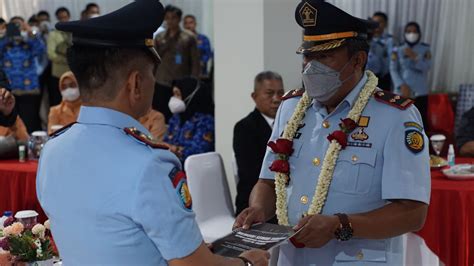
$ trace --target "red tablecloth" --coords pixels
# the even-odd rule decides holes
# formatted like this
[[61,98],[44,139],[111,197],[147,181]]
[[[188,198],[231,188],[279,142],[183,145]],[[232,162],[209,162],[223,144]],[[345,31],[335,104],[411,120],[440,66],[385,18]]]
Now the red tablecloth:
[[16,160],[9,160],[7,161],[0,161],[0,215],[2,215],[4,211],[10,210],[14,213],[21,210],[35,210],[40,214],[39,218],[39,222],[45,222],[46,217],[37,199],[36,192],[36,174],[38,165],[36,161],[21,163]]
[[[433,170],[431,173],[431,199],[427,217],[424,227],[418,233],[425,241],[428,247],[448,266],[470,266],[474,265],[474,180],[463,180],[463,181],[447,179],[440,170]],[[456,160],[456,163],[474,163],[474,158],[461,158]]]

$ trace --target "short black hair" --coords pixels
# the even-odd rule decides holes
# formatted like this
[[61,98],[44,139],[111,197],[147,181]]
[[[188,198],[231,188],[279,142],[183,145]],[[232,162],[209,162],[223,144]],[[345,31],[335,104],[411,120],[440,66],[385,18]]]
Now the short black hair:
[[191,18],[195,21],[196,21],[196,17],[194,15],[190,14],[189,14],[185,16],[184,19],[185,21],[187,18]]
[[254,91],[258,90],[257,89],[257,85],[261,83],[265,80],[275,80],[279,81],[283,83],[283,80],[280,74],[277,73],[272,71],[264,71],[257,74],[254,80]]
[[[363,39],[360,39],[353,38],[349,39],[345,39],[345,45],[347,48],[348,54],[350,58],[358,52],[360,51],[364,52],[368,55],[370,49],[370,45],[368,41]],[[367,64],[367,60],[364,66],[362,70],[365,70]]]
[[94,3],[88,3],[86,6],[85,10],[88,11],[92,8],[95,7],[99,8],[98,4]]
[[18,19],[22,21],[23,22],[25,22],[24,18],[20,16],[15,16],[11,18],[10,21],[11,22],[14,20]]
[[32,15],[28,20],[28,24],[37,23],[39,23],[39,21],[36,16],[37,15]]
[[45,11],[46,10],[42,10],[37,13],[37,17],[42,16],[47,16],[49,20],[50,16],[49,12]]
[[57,9],[55,13],[56,17],[60,14],[58,13],[65,12],[66,12],[70,18],[70,11],[65,7],[61,7]]
[[386,23],[388,22],[388,15],[387,17],[386,13],[379,11],[377,13],[376,11],[373,15],[374,18],[375,16],[383,18]]
[[155,63],[155,70],[157,66],[157,61],[153,59],[151,52],[146,49],[122,48],[112,47],[108,48],[74,45],[67,50],[67,59],[69,67],[77,79],[83,101],[87,102],[94,98],[106,101],[111,101],[116,97],[117,93],[116,86],[112,85],[103,87],[107,82],[116,81],[120,73],[127,69],[143,66],[143,60]]
[[180,20],[182,17],[182,10],[179,8],[175,6],[171,5],[167,5],[165,8],[164,12],[165,14],[169,12],[172,12],[176,14],[179,18]]
[[2,18],[0,16],[0,24],[3,24],[7,22]]

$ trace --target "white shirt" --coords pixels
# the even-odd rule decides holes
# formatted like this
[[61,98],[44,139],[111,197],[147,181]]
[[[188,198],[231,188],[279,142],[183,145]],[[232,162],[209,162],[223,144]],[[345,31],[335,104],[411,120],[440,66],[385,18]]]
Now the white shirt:
[[265,115],[266,114],[264,114],[260,112],[260,113],[266,121],[271,128],[273,128],[274,121],[275,119]]

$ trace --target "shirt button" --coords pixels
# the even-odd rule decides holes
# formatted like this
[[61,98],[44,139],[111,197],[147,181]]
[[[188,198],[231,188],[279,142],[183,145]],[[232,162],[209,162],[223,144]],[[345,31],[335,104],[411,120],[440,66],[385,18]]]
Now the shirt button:
[[330,123],[328,121],[324,121],[322,124],[323,127],[327,129],[328,128],[330,127]]
[[355,162],[359,161],[358,160],[358,157],[355,155],[352,156],[352,161]]
[[308,202],[308,197],[306,195],[302,195],[304,196],[301,196],[300,201],[302,204],[307,204]]
[[312,162],[314,166],[319,166],[320,164],[320,159],[317,157],[313,159]]
[[357,255],[356,256],[357,259],[359,260],[363,260],[364,256],[365,255],[361,252],[363,251],[359,251]]

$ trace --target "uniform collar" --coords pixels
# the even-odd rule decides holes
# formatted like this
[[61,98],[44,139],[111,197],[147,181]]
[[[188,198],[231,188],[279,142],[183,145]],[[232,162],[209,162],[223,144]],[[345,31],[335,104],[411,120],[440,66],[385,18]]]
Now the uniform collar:
[[149,131],[142,125],[136,120],[130,116],[124,113],[120,112],[107,108],[99,107],[81,106],[80,112],[77,121],[81,124],[89,124],[106,125],[122,129],[130,127],[134,127],[143,133],[149,135]]
[[[366,74],[365,73],[357,84],[336,108],[335,111],[347,106],[351,109],[357,98],[358,96],[368,79]],[[313,99],[313,106],[316,111],[320,113],[324,116],[328,115],[325,106]]]

